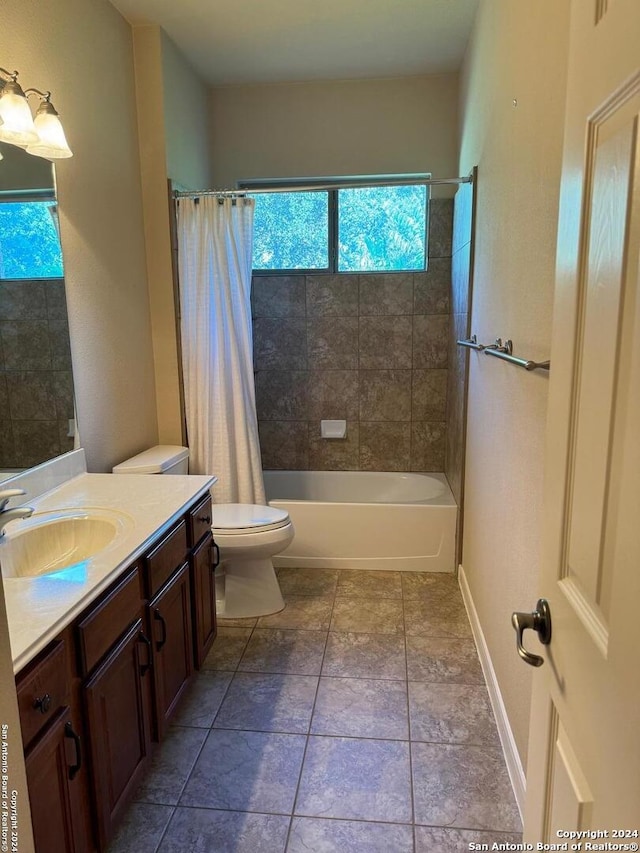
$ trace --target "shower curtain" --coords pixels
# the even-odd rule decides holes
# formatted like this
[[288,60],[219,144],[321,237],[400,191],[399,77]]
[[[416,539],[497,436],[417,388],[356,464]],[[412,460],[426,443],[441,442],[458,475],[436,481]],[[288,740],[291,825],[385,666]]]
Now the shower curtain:
[[255,401],[250,294],[251,282],[254,200],[204,195],[198,198],[180,198],[177,212],[182,352],[186,421],[192,473],[215,474],[219,479],[212,493],[215,503],[265,503]]

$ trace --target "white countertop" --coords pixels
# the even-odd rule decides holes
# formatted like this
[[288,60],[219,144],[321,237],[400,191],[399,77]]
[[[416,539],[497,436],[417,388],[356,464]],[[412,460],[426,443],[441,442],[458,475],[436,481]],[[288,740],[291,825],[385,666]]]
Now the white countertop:
[[[16,673],[81,613],[124,569],[145,552],[152,540],[165,531],[183,514],[187,506],[206,493],[216,481],[215,477],[195,475],[123,475],[82,473],[28,503],[38,512],[68,509],[103,508],[117,511],[130,517],[124,529],[104,551],[67,570],[32,578],[3,578],[4,589],[14,669]],[[6,530],[17,529],[21,521],[12,521]]]

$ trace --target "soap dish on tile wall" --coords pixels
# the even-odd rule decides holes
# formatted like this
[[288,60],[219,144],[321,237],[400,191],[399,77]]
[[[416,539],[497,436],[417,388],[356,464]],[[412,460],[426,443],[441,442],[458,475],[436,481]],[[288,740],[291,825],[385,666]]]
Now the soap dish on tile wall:
[[321,437],[328,439],[344,439],[346,436],[346,420],[321,420]]

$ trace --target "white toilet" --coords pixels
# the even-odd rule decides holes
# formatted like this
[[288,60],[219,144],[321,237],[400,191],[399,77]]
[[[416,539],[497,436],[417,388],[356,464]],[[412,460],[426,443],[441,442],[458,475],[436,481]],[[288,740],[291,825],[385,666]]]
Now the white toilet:
[[[272,557],[284,550],[292,542],[294,531],[290,518],[285,511],[267,506],[240,504],[214,504],[212,529],[214,540],[220,551],[220,564],[216,572],[216,603],[218,616],[224,618],[248,618],[272,614],[284,609],[284,603],[272,563]],[[112,473],[120,474],[188,474],[188,448],[168,445],[161,445],[149,449],[115,466]]]

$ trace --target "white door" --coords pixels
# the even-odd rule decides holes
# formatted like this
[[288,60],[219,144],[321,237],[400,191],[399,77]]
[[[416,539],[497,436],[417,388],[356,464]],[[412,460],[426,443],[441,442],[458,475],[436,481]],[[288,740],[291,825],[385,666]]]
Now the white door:
[[[545,483],[544,550],[541,593],[550,603],[552,634],[544,665],[535,673],[529,746],[525,841],[559,844],[569,840],[568,849],[638,849],[634,847],[589,847],[558,833],[601,832],[596,844],[637,844],[640,827],[640,304],[639,281],[640,225],[640,0],[573,0],[558,244]],[[533,653],[542,650],[533,631],[524,631],[524,643]]]

